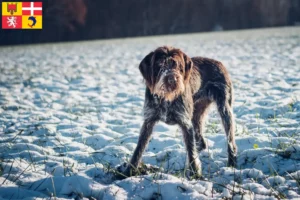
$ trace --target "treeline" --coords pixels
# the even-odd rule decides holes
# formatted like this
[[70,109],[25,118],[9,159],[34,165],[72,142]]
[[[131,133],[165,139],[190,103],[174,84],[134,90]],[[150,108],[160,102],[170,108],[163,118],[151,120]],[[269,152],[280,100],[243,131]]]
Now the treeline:
[[35,30],[1,30],[0,41],[0,45],[35,43],[67,41],[97,39],[141,36],[209,31],[255,28],[292,25],[299,24],[300,20],[300,0],[170,0],[105,0],[43,0],[43,30],[39,31]]

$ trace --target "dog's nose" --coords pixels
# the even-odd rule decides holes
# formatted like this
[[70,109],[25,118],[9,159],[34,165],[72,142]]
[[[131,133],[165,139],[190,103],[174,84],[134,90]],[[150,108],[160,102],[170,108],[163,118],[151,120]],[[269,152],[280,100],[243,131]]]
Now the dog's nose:
[[174,84],[176,81],[176,77],[174,76],[169,76],[168,79],[168,83],[170,84]]

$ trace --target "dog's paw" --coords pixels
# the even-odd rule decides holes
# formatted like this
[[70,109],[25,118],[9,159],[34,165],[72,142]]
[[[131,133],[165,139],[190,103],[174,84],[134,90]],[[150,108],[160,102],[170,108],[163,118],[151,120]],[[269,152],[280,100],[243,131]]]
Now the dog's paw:
[[190,179],[188,180],[194,180],[192,179],[197,180],[204,180],[204,176],[203,178],[201,171],[196,172],[188,170],[190,171],[186,172],[186,178]]
[[202,171],[201,164],[197,166],[193,166],[191,165],[186,169],[185,174],[186,178],[188,178],[190,180],[196,179],[197,180],[202,180],[204,179],[202,175]]
[[140,165],[138,168],[134,168],[127,163],[123,163],[122,165],[117,166],[115,174],[115,178],[118,180],[120,180],[133,176],[143,175],[147,175],[153,173],[159,172],[160,170],[159,168],[154,166],[148,165],[146,165],[142,163]]
[[197,174],[189,175],[188,179],[189,178],[191,180],[204,180],[204,177],[200,174],[196,173]]
[[206,149],[207,147],[207,145],[205,141],[200,142],[196,143],[196,147],[198,152],[202,152],[201,151]]
[[130,168],[127,163],[124,163],[116,167],[115,172],[114,170],[115,179],[120,180],[124,179],[130,176],[130,171],[129,167]]
[[230,167],[232,167],[236,168],[237,166],[237,157],[235,156],[229,156],[228,158],[228,162],[227,166]]

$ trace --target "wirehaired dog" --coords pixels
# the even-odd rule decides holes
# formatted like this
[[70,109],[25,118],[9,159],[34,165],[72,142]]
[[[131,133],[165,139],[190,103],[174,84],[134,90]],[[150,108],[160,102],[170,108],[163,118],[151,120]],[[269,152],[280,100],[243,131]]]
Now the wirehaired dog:
[[203,137],[203,130],[208,108],[215,101],[227,136],[228,156],[228,166],[236,166],[236,160],[237,148],[235,143],[234,120],[232,111],[233,91],[232,83],[227,71],[221,62],[209,58],[197,57],[190,58],[179,49],[167,46],[163,46],[148,54],[140,63],[139,69],[145,81],[146,86],[144,108],[144,122],[140,131],[138,143],[131,159],[124,173],[127,176],[136,174],[142,155],[151,137],[154,125],[159,121],[162,121],[169,125],[178,124],[182,130],[185,146],[186,146],[190,175],[201,176],[201,163],[198,157],[198,151],[205,149],[207,145]]

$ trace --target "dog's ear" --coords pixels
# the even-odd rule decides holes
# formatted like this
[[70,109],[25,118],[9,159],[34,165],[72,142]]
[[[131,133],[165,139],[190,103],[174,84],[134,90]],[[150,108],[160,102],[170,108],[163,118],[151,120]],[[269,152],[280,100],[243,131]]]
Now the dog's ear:
[[153,86],[154,82],[153,71],[153,58],[154,52],[150,52],[141,62],[139,66],[139,69],[145,81],[146,81],[146,85],[151,89]]
[[185,71],[184,80],[187,81],[188,81],[190,76],[191,70],[193,66],[193,63],[190,57],[189,57],[185,54],[182,56],[184,57],[185,67]]

